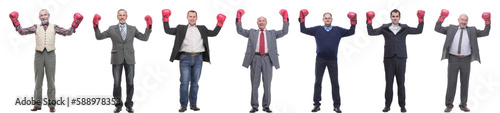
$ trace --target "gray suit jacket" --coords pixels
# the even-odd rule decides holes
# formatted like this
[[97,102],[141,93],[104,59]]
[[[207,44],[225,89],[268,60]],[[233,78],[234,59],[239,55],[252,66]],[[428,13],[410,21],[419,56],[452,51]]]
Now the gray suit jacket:
[[[260,31],[256,29],[252,29],[248,30],[242,28],[241,22],[237,22],[236,25],[238,34],[239,34],[247,38],[248,38],[247,48],[244,59],[243,64],[244,67],[248,68],[251,63],[254,56],[256,52],[255,53],[257,41],[260,35]],[[266,30],[267,43],[268,49],[268,53],[271,59],[272,66],[273,66],[277,69],[281,68],[280,67],[278,57],[277,46],[276,39],[282,37],[288,33],[289,22],[284,22],[283,25],[282,30],[277,30],[279,31],[273,30]]]
[[[471,58],[472,58],[471,62],[473,61],[477,61],[480,63],[481,63],[480,58],[478,45],[477,38],[490,35],[489,34],[489,32],[491,27],[490,25],[486,25],[484,29],[485,30],[478,30],[474,27],[470,27],[468,26],[466,27],[469,39],[471,46]],[[458,27],[460,26],[455,25],[451,25],[447,27],[442,27],[442,22],[438,21],[437,22],[435,27],[435,31],[446,35],[446,39],[443,47],[442,60],[447,59],[449,56],[449,49],[455,35],[458,30]]]
[[94,29],[95,31],[95,35],[97,40],[100,40],[111,37],[112,43],[113,45],[111,53],[111,64],[122,64],[124,60],[128,64],[135,64],[135,57],[134,53],[135,51],[133,45],[133,38],[135,37],[140,40],[145,41],[147,41],[152,30],[146,29],[145,34],[143,34],[137,30],[135,26],[132,26],[127,24],[127,31],[126,38],[124,41],[122,38],[120,30],[118,25],[114,25],[109,27],[108,30],[105,31],[101,33],[99,29]]

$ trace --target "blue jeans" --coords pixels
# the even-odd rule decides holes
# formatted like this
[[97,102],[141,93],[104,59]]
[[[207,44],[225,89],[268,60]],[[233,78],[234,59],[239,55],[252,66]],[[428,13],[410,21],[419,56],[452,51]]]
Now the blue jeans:
[[325,69],[326,69],[327,66],[328,68],[332,90],[332,98],[334,102],[334,107],[336,108],[340,107],[341,103],[340,95],[339,90],[338,74],[338,70],[337,61],[335,60],[328,60],[321,58],[317,56],[316,58],[315,77],[314,93],[313,102],[314,100],[314,105],[321,105],[320,100],[321,102],[321,94],[322,82]]
[[121,91],[122,92],[121,88],[122,70],[125,69],[126,85],[126,91],[127,95],[125,103],[126,108],[127,107],[133,107],[133,103],[134,104],[132,100],[134,92],[134,82],[133,84],[135,68],[134,64],[127,64],[125,61],[121,64],[113,64],[112,67],[114,83],[113,94],[113,96],[116,102],[115,107],[120,108],[124,107],[123,106],[122,97]]
[[[188,96],[189,94],[189,99],[191,107],[192,106],[196,106],[197,96],[199,85],[198,87],[198,83],[201,73],[203,60],[202,62],[202,55],[197,55],[193,56],[187,55],[182,54],[180,57],[180,64],[179,62],[180,68],[180,75],[181,73],[180,80],[181,83],[180,88],[180,102],[182,107],[187,107],[188,101]],[[188,91],[188,87],[190,84],[189,93]]]

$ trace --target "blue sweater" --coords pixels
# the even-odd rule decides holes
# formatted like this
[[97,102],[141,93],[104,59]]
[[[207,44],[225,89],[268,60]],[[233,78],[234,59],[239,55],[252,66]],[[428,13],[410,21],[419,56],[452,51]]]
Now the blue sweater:
[[341,39],[343,37],[350,36],[354,34],[355,32],[355,25],[351,25],[350,29],[345,29],[337,26],[333,26],[331,30],[327,32],[324,28],[323,26],[317,26],[309,28],[305,28],[305,23],[301,23],[300,26],[301,32],[308,35],[314,36],[316,41],[316,50],[317,56],[326,60],[337,60],[338,47]]

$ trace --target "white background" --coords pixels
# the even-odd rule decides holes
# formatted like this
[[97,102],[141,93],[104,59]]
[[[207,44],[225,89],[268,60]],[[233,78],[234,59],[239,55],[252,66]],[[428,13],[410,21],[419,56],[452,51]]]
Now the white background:
[[[116,13],[121,8],[128,10],[128,24],[136,26],[143,33],[146,26],[144,15],[151,15],[153,19],[153,31],[148,42],[135,40],[136,60],[134,110],[139,113],[161,112],[176,113],[179,107],[179,61],[169,62],[175,36],[164,34],[161,13],[161,9],[171,9],[172,13],[170,20],[171,25],[187,24],[186,13],[190,9],[198,11],[198,25],[205,25],[210,29],[215,28],[217,14],[222,13],[227,16],[226,21],[218,36],[209,38],[210,43],[212,63],[204,63],[200,84],[198,99],[198,106],[202,109],[196,113],[247,113],[250,109],[250,93],[251,89],[249,70],[241,66],[246,48],[247,39],[237,33],[234,23],[237,9],[245,9],[246,14],[242,18],[243,27],[247,29],[256,28],[256,19],[260,16],[266,16],[268,21],[267,29],[281,29],[282,25],[281,17],[278,13],[280,9],[288,9],[290,20],[289,34],[278,40],[281,68],[273,72],[271,109],[276,113],[308,113],[313,107],[313,96],[315,53],[316,46],[314,37],[301,33],[297,20],[300,9],[308,9],[310,13],[306,19],[306,28],[324,24],[321,19],[324,12],[333,13],[333,25],[349,29],[349,20],[346,16],[349,11],[358,13],[358,24],[354,35],[343,39],[340,44],[338,56],[340,91],[342,102],[341,108],[345,113],[380,112],[384,106],[384,94],[385,84],[383,62],[383,36],[367,36],[366,23],[366,11],[375,11],[374,27],[390,22],[389,14],[392,9],[399,9],[401,13],[401,22],[413,27],[417,26],[417,10],[426,10],[424,30],[422,34],[407,36],[408,55],[406,77],[407,110],[412,113],[443,113],[446,87],[447,60],[440,61],[445,36],[434,31],[434,26],[442,9],[448,9],[451,13],[442,25],[458,24],[457,19],[461,13],[469,14],[469,26],[475,26],[479,29],[484,29],[484,20],[480,17],[483,12],[491,12],[493,25],[489,36],[478,39],[482,63],[473,62],[470,79],[468,108],[474,113],[487,113],[498,112],[500,98],[499,45],[498,31],[495,25],[500,22],[497,18],[499,7],[491,0],[454,0],[447,1],[425,0],[303,0],[292,2],[288,0],[256,0],[252,1],[236,0],[124,0],[117,1],[103,0],[10,0],[1,2],[0,35],[0,50],[1,74],[0,85],[2,92],[0,98],[0,110],[19,113],[31,113],[32,106],[14,105],[16,98],[32,97],[34,88],[34,72],[33,67],[34,59],[35,35],[22,36],[17,33],[7,15],[13,11],[19,12],[19,21],[24,28],[40,23],[38,16],[40,9],[47,8],[51,14],[50,22],[69,29],[74,13],[79,12],[84,16],[83,22],[72,36],[57,36],[56,47],[57,62],[56,69],[56,96],[73,98],[84,97],[92,98],[99,97],[112,97],[113,81],[110,62],[111,40],[96,40],[92,26],[93,15],[97,13],[101,15],[100,27],[101,31],[107,30],[108,26],[117,24]],[[110,113],[115,107],[110,105],[77,106],[56,106],[58,113]],[[333,113],[333,102],[331,98],[331,87],[327,71],[323,83],[323,99],[320,113]],[[397,101],[397,89],[394,87],[394,99],[391,113],[399,112]],[[459,84],[454,105],[458,106],[460,99]],[[123,95],[125,99],[125,82],[122,82]],[[43,106],[41,112],[48,112],[48,106]],[[43,92],[46,98],[46,84],[44,83]],[[452,112],[459,113],[459,108],[455,107]],[[190,109],[186,113],[194,113]]]

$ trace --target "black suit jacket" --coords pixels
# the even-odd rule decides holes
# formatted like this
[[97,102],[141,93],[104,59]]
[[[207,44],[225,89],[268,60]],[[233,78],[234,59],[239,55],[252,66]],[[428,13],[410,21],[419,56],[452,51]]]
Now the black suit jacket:
[[[180,48],[185,38],[186,33],[188,28],[187,25],[179,25],[175,28],[170,28],[169,24],[168,22],[164,22],[164,30],[166,34],[175,35],[175,40],[170,59],[171,63],[172,62],[175,60],[180,60],[180,56],[179,51],[180,53]],[[205,52],[203,52],[203,61],[208,62],[210,62],[210,51],[208,41],[208,36],[216,36],[219,32],[221,29],[221,27],[220,26],[216,26],[214,30],[209,30],[203,25],[196,25],[200,33],[201,37],[203,41],[203,45],[205,49]]]
[[420,22],[417,28],[413,28],[408,26],[409,25],[399,23],[400,27],[401,25],[401,30],[396,34],[393,33],[389,28],[389,26],[393,23],[385,24],[384,24],[380,27],[376,29],[373,29],[372,24],[367,24],[368,33],[370,36],[374,36],[378,35],[383,34],[385,40],[384,51],[384,58],[388,58],[397,55],[397,57],[407,58],[406,37],[409,34],[418,34],[422,33],[423,29],[423,22]]

